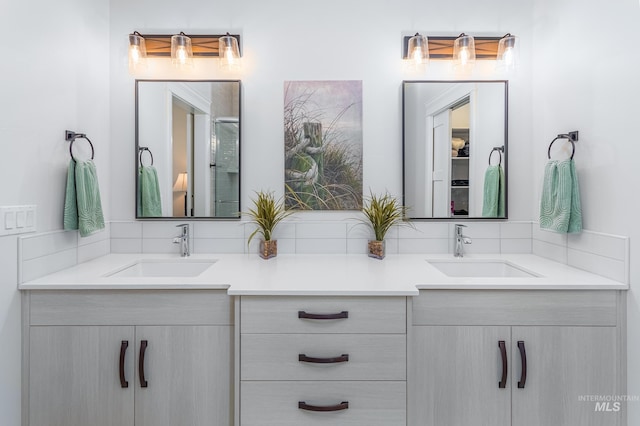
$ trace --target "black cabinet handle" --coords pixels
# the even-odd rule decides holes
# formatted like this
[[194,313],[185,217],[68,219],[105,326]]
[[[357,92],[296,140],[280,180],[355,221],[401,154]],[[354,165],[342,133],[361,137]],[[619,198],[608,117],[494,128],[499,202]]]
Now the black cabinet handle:
[[331,314],[316,314],[308,313],[304,311],[298,311],[298,318],[302,319],[323,320],[345,319],[349,317],[348,311],[343,311],[339,313]]
[[499,383],[499,388],[503,389],[506,388],[508,370],[507,355],[505,341],[500,340],[498,343],[500,349],[502,362],[502,374],[501,379]]
[[298,362],[316,363],[323,364],[337,363],[348,362],[349,360],[349,354],[342,354],[340,357],[324,358],[309,357],[304,354],[298,354]]
[[306,404],[304,401],[298,401],[298,408],[304,410],[308,411],[323,412],[329,412],[336,411],[345,410],[349,408],[349,401],[344,401],[339,404],[330,406],[318,406]]
[[524,341],[518,341],[517,344],[520,352],[521,362],[522,367],[520,380],[518,383],[518,388],[525,388],[525,386],[527,375],[527,367],[526,352],[525,345]]
[[126,339],[121,342],[119,362],[119,376],[120,380],[121,388],[128,388],[128,382],[125,376],[125,361],[126,353],[129,343]]
[[148,344],[148,340],[142,340],[140,345],[139,364],[138,368],[139,372],[140,386],[144,388],[148,387],[148,383],[145,377],[144,367],[145,359],[145,355]]

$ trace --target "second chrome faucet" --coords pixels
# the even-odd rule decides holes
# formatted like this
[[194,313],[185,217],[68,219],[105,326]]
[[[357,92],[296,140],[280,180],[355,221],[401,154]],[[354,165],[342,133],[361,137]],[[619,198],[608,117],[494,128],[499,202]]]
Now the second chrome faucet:
[[189,224],[180,224],[175,226],[181,229],[181,235],[173,239],[173,244],[180,244],[180,253],[182,257],[190,256],[189,230]]
[[472,242],[471,238],[467,237],[468,236],[463,235],[463,229],[466,225],[459,224],[455,224],[454,243],[454,257],[463,257],[464,251],[464,244],[471,244]]

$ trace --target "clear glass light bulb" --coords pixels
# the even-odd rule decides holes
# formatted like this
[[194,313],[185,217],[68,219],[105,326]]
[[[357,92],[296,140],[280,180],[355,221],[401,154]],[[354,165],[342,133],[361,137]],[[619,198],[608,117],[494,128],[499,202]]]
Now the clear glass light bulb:
[[423,57],[422,49],[420,46],[416,46],[413,51],[413,60],[416,65],[421,64],[423,61],[422,55]]
[[185,47],[183,46],[178,46],[176,50],[176,55],[178,64],[183,65],[187,64],[187,52]]
[[468,64],[470,56],[470,53],[468,47],[463,47],[460,49],[459,56],[460,64],[464,66]]

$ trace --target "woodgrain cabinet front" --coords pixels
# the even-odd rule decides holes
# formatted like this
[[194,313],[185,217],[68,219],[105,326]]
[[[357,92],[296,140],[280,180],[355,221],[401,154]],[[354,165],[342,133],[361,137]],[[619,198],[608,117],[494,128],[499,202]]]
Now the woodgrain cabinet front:
[[265,297],[243,296],[240,301],[240,424],[244,426],[343,425],[382,426],[406,424],[406,299],[402,297]]
[[412,316],[409,346],[408,405],[410,426],[470,425],[517,426],[561,425],[566,426],[614,426],[623,424],[623,410],[598,411],[594,402],[581,399],[590,395],[624,395],[622,356],[623,340],[622,331],[624,303],[622,295],[614,291],[438,290],[424,290],[412,302]]
[[[233,333],[231,300],[224,292],[154,291],[62,291],[58,292],[27,292],[25,298],[26,383],[24,424],[30,426],[168,426],[181,425],[204,426],[230,426],[233,422],[232,384],[233,380]],[[208,302],[218,311],[212,314],[199,309],[203,300]],[[168,307],[186,306],[194,302],[195,310]],[[131,306],[131,300],[138,301],[129,312],[121,306]],[[117,307],[118,316],[104,307]]]

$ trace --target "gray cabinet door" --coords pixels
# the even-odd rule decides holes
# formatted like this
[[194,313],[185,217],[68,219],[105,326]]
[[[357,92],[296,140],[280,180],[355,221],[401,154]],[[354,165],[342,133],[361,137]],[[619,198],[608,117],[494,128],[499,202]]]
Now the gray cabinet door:
[[[28,425],[34,426],[133,426],[134,417],[133,394],[134,328],[123,326],[104,327],[92,326],[36,326],[30,328],[29,377],[29,414]],[[129,345],[126,354],[124,366],[125,378],[128,382],[128,388],[122,388],[120,380],[120,353],[122,341],[128,341]]]
[[233,422],[231,397],[233,373],[232,354],[232,326],[137,326],[136,331],[136,350],[139,357],[141,341],[147,341],[147,347],[143,359],[145,377],[148,387],[141,387],[139,364],[136,375],[135,426],[229,426]]
[[[609,396],[618,394],[617,363],[616,329],[612,327],[570,327],[552,326],[550,327],[513,327],[512,332],[511,358],[513,362],[513,374],[511,378],[513,425],[518,426],[560,425],[565,426],[614,426],[619,424],[620,414],[613,402],[597,405],[590,396]],[[526,350],[527,368],[526,381],[523,388],[517,388],[521,377],[521,359],[518,341],[522,341]]]
[[439,426],[474,425],[507,426],[511,424],[511,386],[508,379],[505,388],[499,388],[503,367],[499,341],[503,341],[508,355],[511,338],[510,326],[413,326],[410,340],[408,382],[408,414],[410,426]]

